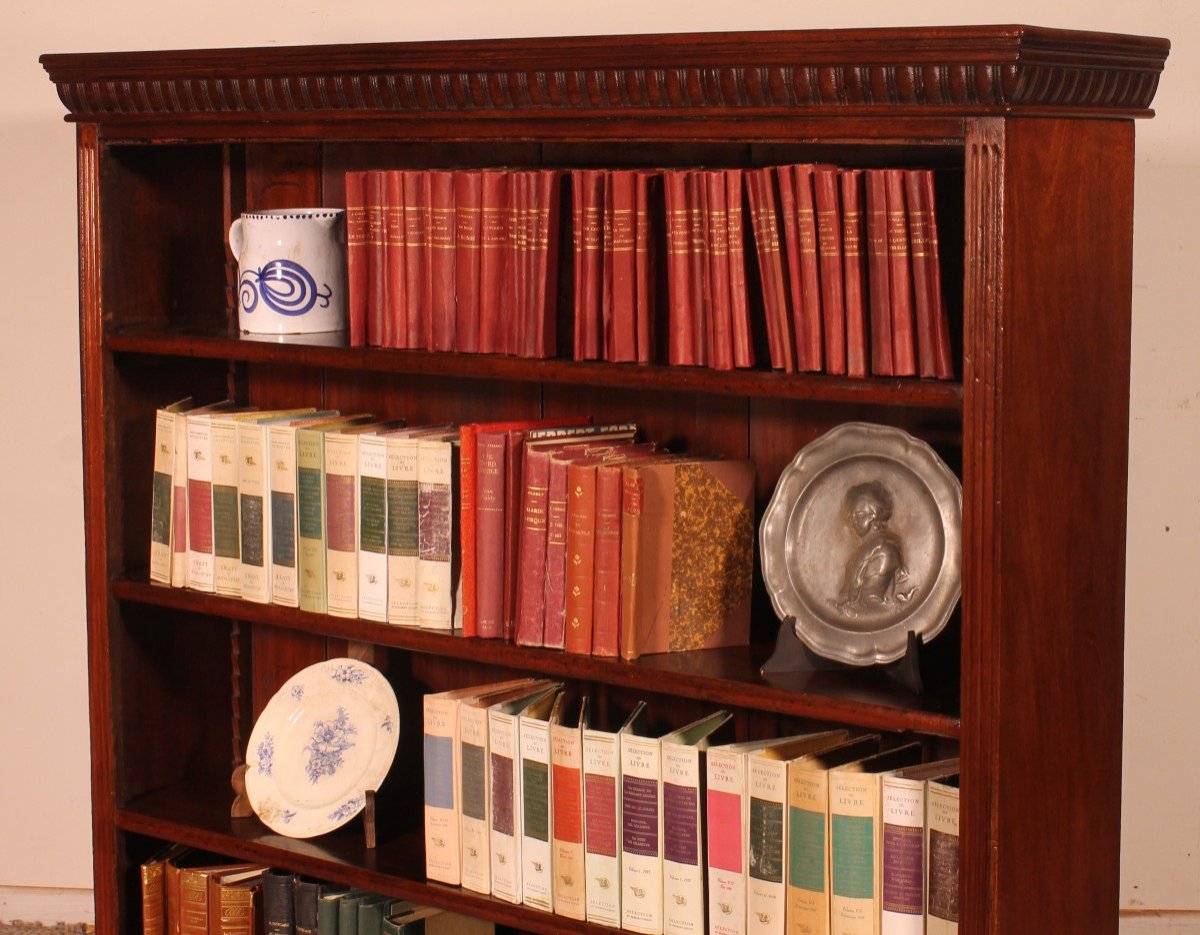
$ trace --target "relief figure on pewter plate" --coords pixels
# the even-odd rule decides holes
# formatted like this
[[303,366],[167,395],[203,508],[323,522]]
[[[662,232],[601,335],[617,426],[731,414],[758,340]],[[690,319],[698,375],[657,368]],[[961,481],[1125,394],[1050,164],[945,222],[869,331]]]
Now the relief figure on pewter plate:
[[901,539],[887,528],[894,509],[892,495],[884,484],[877,480],[855,485],[846,494],[846,522],[860,541],[846,563],[841,594],[834,603],[838,610],[849,616],[860,616],[908,603],[919,588],[909,585],[909,574],[904,561]]

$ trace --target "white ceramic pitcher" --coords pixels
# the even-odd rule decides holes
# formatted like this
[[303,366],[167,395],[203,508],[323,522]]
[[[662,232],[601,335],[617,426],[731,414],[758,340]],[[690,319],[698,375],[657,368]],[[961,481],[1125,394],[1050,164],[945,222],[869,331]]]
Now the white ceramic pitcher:
[[240,330],[251,333],[282,335],[343,330],[346,326],[345,214],[344,209],[300,208],[244,213],[229,228],[229,245],[238,263],[238,309]]

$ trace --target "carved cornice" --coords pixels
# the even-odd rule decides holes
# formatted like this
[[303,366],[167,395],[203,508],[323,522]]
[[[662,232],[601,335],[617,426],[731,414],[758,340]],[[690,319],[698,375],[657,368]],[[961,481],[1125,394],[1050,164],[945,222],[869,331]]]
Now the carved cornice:
[[254,118],[312,119],[327,116],[648,116],[665,113],[682,116],[763,112],[823,114],[889,112],[947,114],[1108,112],[1123,115],[1147,115],[1170,44],[1160,39],[1008,26],[607,37],[131,53],[44,55],[41,60],[72,118],[99,123],[152,119]]

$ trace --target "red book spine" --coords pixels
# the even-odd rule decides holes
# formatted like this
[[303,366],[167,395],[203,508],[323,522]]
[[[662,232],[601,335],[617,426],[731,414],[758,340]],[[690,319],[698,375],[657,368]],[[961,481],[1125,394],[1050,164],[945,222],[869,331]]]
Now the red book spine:
[[954,379],[955,371],[950,336],[948,312],[941,286],[941,273],[936,212],[936,197],[933,170],[921,170],[921,189],[929,223],[929,244],[932,270],[931,281],[935,314],[936,336],[937,376],[942,379]]
[[543,450],[526,450],[524,457],[523,482],[517,575],[517,613],[515,641],[518,645],[542,646],[544,642],[544,589],[546,566],[547,516],[550,452]]
[[477,633],[481,638],[502,638],[504,634],[504,517],[506,450],[507,437],[505,432],[478,433],[475,440],[476,468],[476,555]]
[[914,337],[913,306],[907,216],[904,194],[903,169],[889,169],[884,171],[887,210],[890,290],[894,373],[898,376],[911,376],[917,373]]
[[601,337],[602,359],[613,360],[615,355],[614,340],[614,317],[613,248],[614,225],[613,212],[613,198],[614,172],[606,169],[604,178],[601,232]]
[[385,173],[385,186],[386,202],[385,223],[387,272],[385,279],[387,307],[383,323],[383,347],[404,347],[407,336],[406,254],[405,250],[406,238],[403,181],[401,171],[390,170]]
[[726,211],[729,277],[730,312],[732,337],[733,367],[748,368],[754,366],[754,355],[747,298],[745,252],[744,248],[743,171],[739,169],[725,170]]
[[366,332],[366,344],[373,346],[382,346],[386,298],[386,268],[384,223],[385,207],[385,192],[384,173],[380,171],[369,171],[366,175],[368,241],[370,254]]
[[435,294],[440,290],[440,284],[435,279],[433,239],[435,235],[433,209],[433,172],[424,169],[420,172],[421,182],[421,207],[424,218],[425,239],[424,244],[424,272],[423,276],[424,294],[422,298],[423,320],[421,326],[425,350],[434,350]]
[[820,347],[817,343],[815,360],[808,336],[810,332],[806,319],[808,312],[805,305],[802,281],[800,250],[800,233],[795,190],[795,179],[791,166],[782,166],[774,168],[774,173],[779,195],[779,211],[783,238],[787,292],[791,312],[790,319],[790,328],[794,341],[796,366],[799,371],[812,371],[821,369]]
[[803,164],[792,167],[799,241],[800,277],[802,297],[804,308],[803,322],[805,329],[804,341],[809,353],[810,369],[819,370],[828,365],[828,361],[824,359],[822,349],[822,309],[817,230],[812,179],[813,169],[812,165]]
[[883,170],[869,169],[866,173],[866,215],[871,353],[871,373],[878,376],[892,376],[895,372],[892,348],[891,313],[890,261],[888,241],[886,187]]
[[532,337],[530,356],[544,358],[555,356],[557,349],[557,325],[559,222],[561,199],[562,176],[557,170],[540,170],[534,174],[535,208],[531,249],[534,273],[531,294],[531,317],[529,332]]
[[436,351],[454,351],[456,319],[455,291],[456,287],[456,213],[454,195],[454,173],[449,171],[432,171],[426,173],[429,195],[429,220],[427,238],[427,255],[429,259],[430,293],[429,348]]
[[368,293],[370,272],[370,262],[365,172],[354,171],[345,173],[346,195],[346,219],[349,339],[351,346],[364,346],[366,342]]
[[405,268],[407,309],[405,346],[411,349],[425,349],[427,336],[424,327],[426,318],[427,274],[425,250],[428,214],[425,199],[424,173],[416,170],[403,170],[403,176],[405,226]]
[[710,264],[707,229],[707,195],[703,170],[697,170],[687,173],[690,243],[691,255],[690,259],[694,357],[696,365],[707,366],[711,365],[710,352],[711,341],[709,332],[712,300],[709,268]]
[[651,189],[657,176],[655,172],[638,171],[634,175],[635,189],[634,238],[634,278],[635,286],[634,305],[636,340],[636,358],[639,363],[649,363],[655,359],[655,269],[650,216]]
[[690,226],[690,214],[687,190],[687,172],[683,170],[667,170],[663,174],[666,226],[668,297],[668,360],[671,365],[692,365],[696,364],[693,325]]
[[569,455],[551,456],[550,462],[547,501],[547,528],[546,565],[544,595],[545,610],[544,645],[548,648],[563,649],[565,635],[566,559],[566,534],[568,495],[568,471]]
[[574,268],[574,360],[595,360],[602,358],[601,277],[603,267],[602,236],[604,196],[604,173],[599,170],[577,170],[572,172]]
[[587,654],[592,652],[595,517],[596,467],[595,463],[577,462],[568,466],[567,554],[565,614],[566,619],[564,649],[568,652]]
[[460,428],[459,463],[459,540],[463,637],[478,636],[478,611],[477,514],[476,510],[478,475],[477,456],[478,429],[476,425],[464,425]]
[[611,204],[612,235],[611,239],[612,353],[609,359],[618,362],[632,362],[637,360],[637,331],[635,305],[635,242],[636,236],[635,213],[636,209],[635,172],[631,170],[613,170],[610,177],[612,195]]
[[480,304],[481,186],[481,177],[478,171],[454,171],[455,238],[454,349],[460,352],[474,353],[479,351]]
[[508,296],[509,227],[508,220],[508,201],[509,173],[502,171],[484,171],[481,177],[481,234],[479,295],[480,299],[480,320],[479,351],[483,353],[504,353],[502,308]]
[[727,205],[724,173],[720,171],[705,171],[706,204],[706,221],[711,298],[710,341],[709,365],[719,370],[733,369],[733,348],[730,287]]
[[845,315],[843,286],[842,235],[842,220],[839,199],[838,171],[836,167],[821,165],[813,168],[813,185],[816,215],[821,297],[824,337],[825,368],[827,373],[843,375],[847,372],[846,358]]
[[620,621],[621,553],[621,497],[623,478],[621,464],[599,465],[596,470],[593,593],[592,655],[617,656]]
[[519,539],[522,516],[521,512],[523,488],[522,462],[525,432],[521,430],[511,430],[506,433],[504,502],[503,571],[503,638],[510,643],[513,639],[515,629],[518,581],[517,576]]
[[772,368],[791,372],[795,370],[794,347],[788,303],[788,288],[784,274],[781,242],[771,170],[764,168],[749,171],[747,175],[747,191],[760,278],[765,322]]
[[906,202],[916,327],[918,368],[921,378],[936,378],[938,374],[936,336],[937,299],[934,282],[936,275],[932,269],[931,230],[929,211],[925,204],[920,174],[916,169],[903,172]]
[[853,377],[864,377],[868,374],[866,316],[865,301],[867,296],[866,279],[866,263],[864,255],[864,224],[861,170],[842,170],[839,175],[842,203],[842,246],[846,327],[846,352],[847,374]]
[[527,261],[528,257],[528,173],[517,171],[510,173],[509,204],[509,269],[507,302],[502,314],[503,352],[510,355],[519,355],[523,353],[528,281]]

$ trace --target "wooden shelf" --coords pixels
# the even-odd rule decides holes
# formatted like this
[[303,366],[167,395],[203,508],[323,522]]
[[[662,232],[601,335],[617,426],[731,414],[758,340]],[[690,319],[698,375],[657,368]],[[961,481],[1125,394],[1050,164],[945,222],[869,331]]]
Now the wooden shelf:
[[211,783],[192,782],[176,785],[142,796],[116,812],[115,824],[122,830],[211,851],[236,859],[285,867],[314,878],[360,887],[371,891],[477,917],[540,935],[563,933],[612,933],[612,929],[567,919],[461,889],[424,881],[424,840],[419,830],[409,831],[380,842],[374,850],[364,848],[361,821],[355,820],[341,829],[313,840],[299,840],[273,834],[255,818],[229,819],[230,794],[225,783],[216,777]]
[[470,639],[441,632],[310,613],[275,605],[265,605],[149,583],[144,580],[122,579],[113,583],[112,594],[116,599],[359,641],[428,654],[474,661],[556,677],[628,687],[659,694],[701,699],[715,706],[727,705],[887,731],[911,731],[947,738],[959,738],[960,723],[955,710],[957,690],[919,697],[871,671],[840,671],[799,674],[769,685],[758,672],[771,647],[756,646],[643,656],[632,662],[518,646],[494,640]]
[[961,413],[963,393],[961,382],[889,378],[852,378],[813,374],[790,374],[761,370],[718,371],[705,368],[587,362],[559,359],[539,360],[480,354],[437,353],[348,346],[345,334],[335,333],[295,336],[283,339],[226,333],[225,326],[179,329],[158,324],[125,326],[106,333],[105,346],[112,352],[310,366],[380,373],[424,374],[464,378],[681,391],[702,393],[910,407]]

